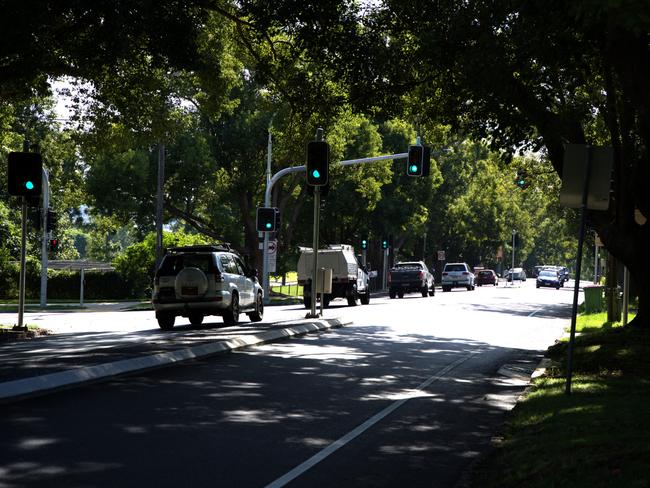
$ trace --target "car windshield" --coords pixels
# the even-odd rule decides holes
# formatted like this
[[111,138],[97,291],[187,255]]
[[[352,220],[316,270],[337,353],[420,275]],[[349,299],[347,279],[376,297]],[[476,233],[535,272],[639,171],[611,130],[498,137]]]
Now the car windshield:
[[557,278],[557,274],[555,271],[547,270],[542,270],[539,275],[540,277],[551,278]]
[[466,271],[466,269],[464,265],[460,264],[448,264],[450,265],[446,265],[445,270],[447,272],[462,272]]

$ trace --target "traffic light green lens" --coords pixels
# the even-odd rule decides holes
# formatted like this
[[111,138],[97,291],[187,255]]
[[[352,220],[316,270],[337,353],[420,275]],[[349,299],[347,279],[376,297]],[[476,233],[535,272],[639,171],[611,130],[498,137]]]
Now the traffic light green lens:
[[28,180],[25,184],[25,186],[28,190],[32,190],[34,189],[34,185],[33,182],[29,181]]
[[272,224],[267,222],[265,225],[266,228],[269,229],[272,227]]
[[313,177],[316,178],[320,178],[321,175],[320,174],[318,170],[314,170],[312,173]]
[[410,168],[410,172],[412,173],[416,173],[418,169],[417,165],[411,165]]

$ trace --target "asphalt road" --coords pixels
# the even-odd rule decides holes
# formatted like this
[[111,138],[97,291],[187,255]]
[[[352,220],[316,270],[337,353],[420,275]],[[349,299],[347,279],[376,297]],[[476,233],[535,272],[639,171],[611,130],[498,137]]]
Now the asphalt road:
[[[535,289],[531,279],[523,287],[482,287],[472,292],[458,290],[426,298],[413,294],[401,299],[374,299],[369,306],[346,307],[344,301],[334,301],[324,315],[352,319],[355,325],[330,332],[267,345],[159,371],[4,406],[0,422],[0,486],[238,486],[413,486],[454,487],[500,430],[508,412],[526,384],[516,373],[532,371],[546,349],[569,323],[571,290]],[[273,311],[285,318],[304,315],[304,309],[295,305]]]

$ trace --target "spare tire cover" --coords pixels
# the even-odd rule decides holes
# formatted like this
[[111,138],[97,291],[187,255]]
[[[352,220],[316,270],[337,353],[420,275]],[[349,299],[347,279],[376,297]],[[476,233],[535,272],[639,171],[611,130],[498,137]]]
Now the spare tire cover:
[[190,298],[204,296],[207,291],[208,285],[208,281],[204,272],[198,268],[192,267],[188,267],[181,270],[176,277],[175,282],[175,291],[178,296]]

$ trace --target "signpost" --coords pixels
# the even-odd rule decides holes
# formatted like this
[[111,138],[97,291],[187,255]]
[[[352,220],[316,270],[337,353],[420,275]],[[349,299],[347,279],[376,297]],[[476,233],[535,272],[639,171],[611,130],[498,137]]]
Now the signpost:
[[565,206],[573,208],[580,208],[580,228],[579,233],[571,324],[567,363],[567,374],[565,390],[566,395],[571,395],[571,388],[577,312],[579,290],[586,217],[586,210],[607,210],[609,205],[609,193],[611,182],[611,170],[613,162],[613,149],[609,147],[595,147],[579,144],[570,144],[565,146],[562,182],[562,187],[560,195],[560,203]]

